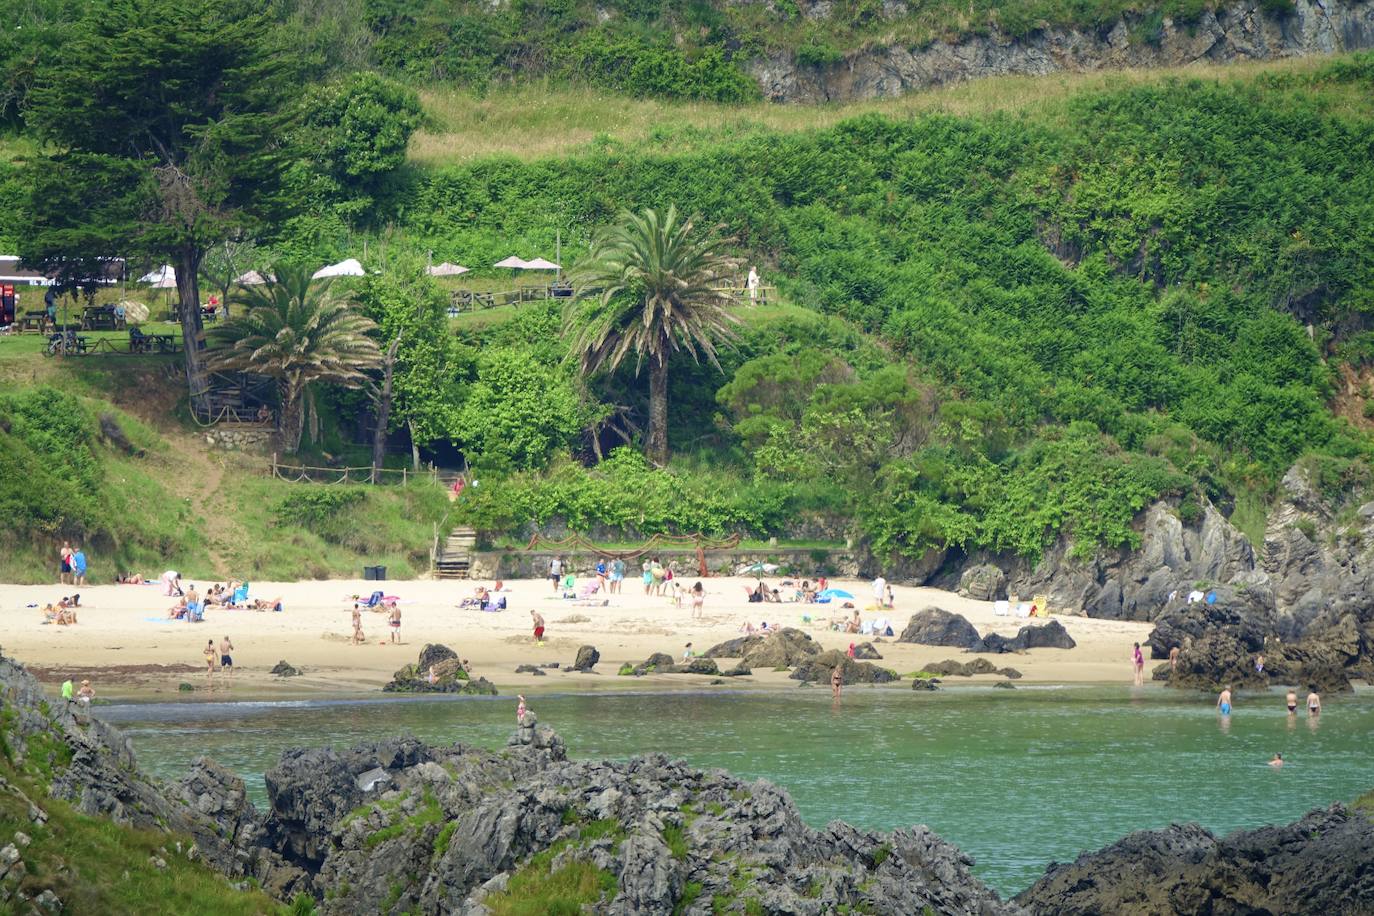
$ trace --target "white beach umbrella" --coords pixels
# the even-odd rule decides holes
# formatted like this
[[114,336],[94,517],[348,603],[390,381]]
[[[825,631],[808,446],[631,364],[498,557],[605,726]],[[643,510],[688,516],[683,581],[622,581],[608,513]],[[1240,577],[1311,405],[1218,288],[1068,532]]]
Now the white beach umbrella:
[[560,265],[542,258],[535,258],[535,259],[525,262],[522,269],[533,270],[561,270]]
[[361,277],[366,274],[358,259],[350,258],[335,264],[329,265],[317,271],[312,275],[312,279],[320,279],[347,276]]
[[469,268],[448,262],[443,263],[427,268],[427,273],[432,276],[456,276],[468,272]]
[[257,271],[249,271],[235,278],[234,282],[241,286],[246,286],[263,285],[267,283],[270,277]]
[[162,267],[139,278],[139,283],[148,283],[155,289],[165,289],[176,288],[176,269],[170,265],[163,265]]
[[527,264],[526,260],[513,255],[498,262],[493,266],[499,268],[504,268],[525,269]]

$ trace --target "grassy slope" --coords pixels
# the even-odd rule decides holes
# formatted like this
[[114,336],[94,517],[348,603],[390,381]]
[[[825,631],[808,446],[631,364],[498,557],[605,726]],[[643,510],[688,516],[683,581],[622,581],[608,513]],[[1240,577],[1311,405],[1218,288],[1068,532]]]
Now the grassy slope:
[[[127,455],[98,439],[93,446],[103,480],[104,516],[86,535],[94,582],[107,581],[125,569],[153,575],[170,566],[196,578],[233,577],[257,579],[360,577],[363,564],[385,564],[393,578],[426,573],[434,524],[442,522],[448,505],[440,489],[422,482],[405,487],[358,488],[361,501],[309,525],[298,524],[279,508],[285,498],[315,487],[266,478],[266,457],[210,450],[184,411],[184,383],[174,359],[97,355],[67,360],[40,356],[41,336],[0,338],[0,381],[9,392],[22,392],[40,384],[78,397],[91,430],[99,413],[114,412],[126,434],[144,455]],[[18,541],[0,554],[0,581],[50,582],[58,543],[65,536],[82,537],[82,530],[62,528]]]
[[[1081,94],[1158,84],[1173,78],[1211,78],[1224,83],[1245,83],[1267,74],[1308,74],[1329,62],[1325,58],[1312,58],[1226,65],[1198,64],[1175,68],[996,77],[910,93],[899,98],[828,105],[728,104],[628,98],[594,90],[530,84],[480,94],[434,85],[421,92],[429,125],[411,138],[410,161],[425,167],[455,164],[493,156],[510,156],[530,160],[586,151],[600,146],[675,153],[705,149],[725,141],[764,133],[818,130],[861,115],[876,113],[899,120],[937,112],[964,117],[1006,112],[1052,126],[1064,126],[1070,99]],[[1367,103],[1358,85],[1323,87],[1323,94],[1335,114],[1363,112]]]

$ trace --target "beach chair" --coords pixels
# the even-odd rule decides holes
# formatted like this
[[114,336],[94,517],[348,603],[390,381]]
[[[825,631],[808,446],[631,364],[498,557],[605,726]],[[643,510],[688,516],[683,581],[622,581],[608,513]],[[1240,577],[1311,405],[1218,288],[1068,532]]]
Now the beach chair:
[[230,602],[236,605],[248,602],[249,588],[249,583],[245,582],[235,589]]
[[1033,596],[1033,603],[1037,610],[1037,615],[1041,617],[1046,617],[1050,616],[1049,605],[1049,596],[1041,594]]

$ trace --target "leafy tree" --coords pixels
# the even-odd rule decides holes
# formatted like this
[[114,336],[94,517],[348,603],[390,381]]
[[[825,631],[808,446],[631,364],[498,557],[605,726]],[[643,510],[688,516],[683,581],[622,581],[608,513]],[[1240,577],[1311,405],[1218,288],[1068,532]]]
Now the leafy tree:
[[380,435],[402,424],[408,428],[413,446],[437,440],[455,439],[459,424],[458,413],[462,394],[459,382],[467,370],[460,348],[448,328],[447,297],[435,281],[424,273],[420,260],[401,256],[386,263],[380,272],[370,273],[360,281],[354,298],[364,313],[378,325],[385,346],[382,390],[378,406]]
[[570,381],[558,369],[530,360],[523,351],[505,348],[483,350],[478,362],[477,377],[468,390],[467,398],[459,414],[460,442],[483,466],[503,470],[542,469],[557,450],[566,449],[583,427],[579,398]]
[[93,0],[67,29],[61,50],[42,56],[27,96],[26,122],[54,150],[32,163],[32,195],[23,215],[28,224],[19,234],[24,260],[74,276],[89,275],[93,258],[139,254],[176,266],[188,381],[195,410],[206,406],[198,277],[206,247],[235,235],[269,204],[286,150],[281,141],[299,85],[300,62],[281,42],[267,6],[248,0]]
[[284,450],[294,454],[299,448],[307,410],[312,409],[310,386],[321,381],[355,389],[371,383],[367,372],[377,367],[382,359],[373,335],[377,326],[348,303],[331,295],[332,281],[312,281],[310,269],[280,263],[272,267],[270,281],[260,286],[242,288],[234,297],[243,312],[215,329],[214,336],[223,348],[211,352],[212,364],[219,368],[248,371],[277,380],[280,390],[279,428]]
[[675,352],[686,350],[695,360],[703,356],[718,367],[717,344],[734,339],[731,299],[714,285],[738,263],[720,252],[723,243],[714,229],[697,235],[692,219],[680,221],[674,205],[663,215],[647,208],[640,214],[622,213],[618,221],[595,235],[588,255],[574,273],[574,282],[581,292],[581,300],[569,309],[564,330],[585,374],[604,368],[614,370],[633,352],[637,374],[646,361],[649,369],[649,420],[646,453],[651,461],[662,466],[668,459],[668,361]]
[[316,191],[330,202],[347,219],[354,222],[373,212],[376,200],[383,192],[386,181],[404,164],[410,136],[421,122],[422,112],[416,91],[369,72],[360,72],[316,89],[307,100],[301,132],[301,146],[323,182]]

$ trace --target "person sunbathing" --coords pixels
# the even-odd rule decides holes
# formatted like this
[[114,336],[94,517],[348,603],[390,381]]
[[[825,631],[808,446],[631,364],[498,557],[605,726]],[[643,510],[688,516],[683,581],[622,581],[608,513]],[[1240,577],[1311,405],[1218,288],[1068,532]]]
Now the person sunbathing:
[[177,603],[169,609],[168,615],[168,619],[183,619],[188,612],[188,604],[187,599],[183,596]]
[[76,610],[71,607],[63,607],[58,609],[57,615],[54,622],[58,625],[66,626],[76,624],[77,620]]
[[283,610],[282,599],[278,597],[270,600],[256,599],[252,602],[253,610],[262,612],[263,611],[281,612]]
[[58,615],[58,610],[51,602],[43,608],[44,623],[50,623],[54,622]]

